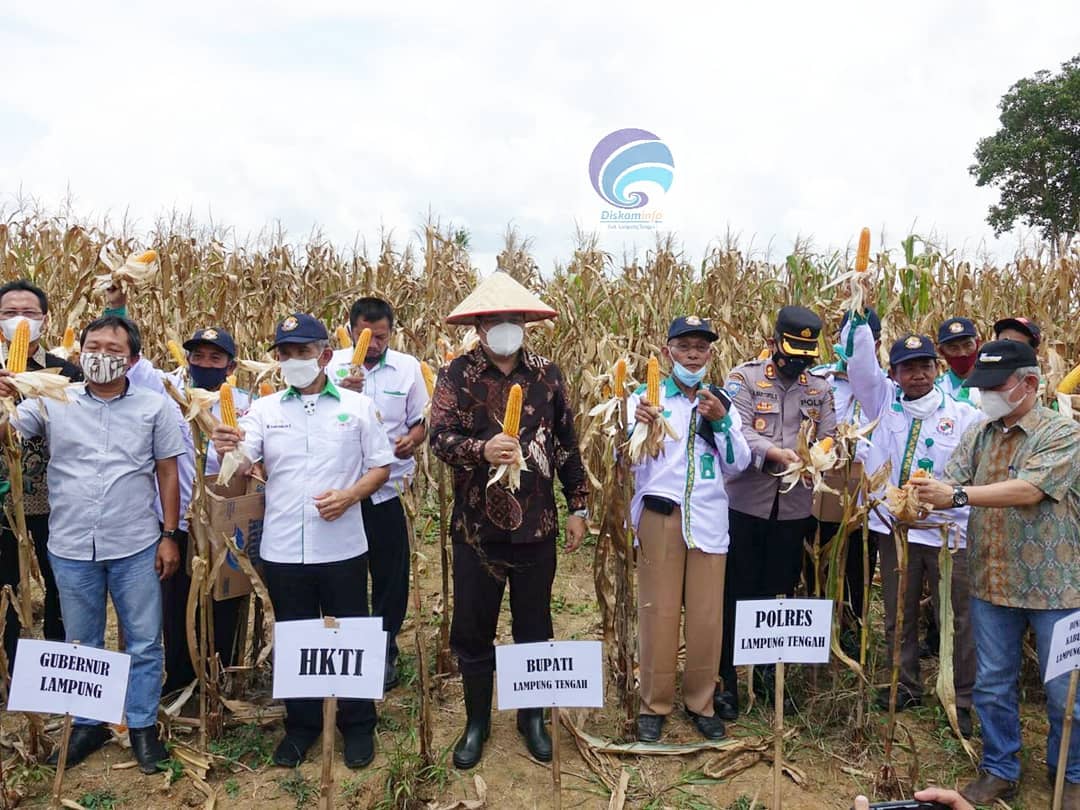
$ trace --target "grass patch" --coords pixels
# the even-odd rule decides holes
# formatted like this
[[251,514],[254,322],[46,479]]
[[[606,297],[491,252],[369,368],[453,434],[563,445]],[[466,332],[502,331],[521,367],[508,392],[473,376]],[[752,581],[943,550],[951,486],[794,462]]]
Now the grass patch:
[[209,741],[209,753],[225,758],[231,765],[242,764],[255,769],[271,764],[273,745],[268,735],[256,724],[252,723],[229,729],[221,739]]
[[288,776],[278,779],[278,784],[282,792],[294,799],[296,810],[301,810],[316,801],[319,796],[319,786],[314,778],[305,778],[298,769]]

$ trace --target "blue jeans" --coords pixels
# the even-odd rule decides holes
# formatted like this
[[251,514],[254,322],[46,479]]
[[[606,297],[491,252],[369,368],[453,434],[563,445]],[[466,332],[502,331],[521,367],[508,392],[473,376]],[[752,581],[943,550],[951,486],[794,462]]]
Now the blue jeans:
[[[973,699],[982,727],[983,753],[980,769],[1011,782],[1019,782],[1021,769],[1018,755],[1021,748],[1018,684],[1022,655],[1021,644],[1025,630],[1030,624],[1035,634],[1041,674],[1045,672],[1055,622],[1073,613],[1074,609],[1050,610],[1015,608],[1000,606],[972,597],[971,602],[971,621],[976,646],[977,669]],[[1045,684],[1049,729],[1047,744],[1048,766],[1053,770],[1057,766],[1069,677],[1065,674]],[[1080,733],[1071,736],[1066,776],[1068,782],[1080,782]],[[1074,724],[1080,724],[1080,714],[1074,705]]]
[[[72,560],[49,554],[58,587],[68,642],[78,641],[89,646],[104,647],[106,623],[106,593],[111,594],[131,662],[125,709],[127,726],[137,729],[155,725],[161,693],[163,666],[161,587],[154,566],[158,544],[152,543],[147,549],[127,557],[105,561]],[[97,722],[77,717],[75,724],[91,725]]]

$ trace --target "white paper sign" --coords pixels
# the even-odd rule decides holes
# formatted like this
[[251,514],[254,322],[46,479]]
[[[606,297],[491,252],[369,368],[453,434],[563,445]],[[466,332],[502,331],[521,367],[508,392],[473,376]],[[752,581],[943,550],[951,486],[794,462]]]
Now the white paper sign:
[[1047,682],[1074,669],[1080,668],[1080,610],[1057,621],[1054,625],[1046,670],[1043,682]]
[[23,638],[18,640],[17,657],[7,706],[8,710],[70,715],[115,724],[123,723],[131,656],[127,654],[83,645]]
[[740,601],[736,603],[736,613],[734,647],[734,665],[785,663],[828,663],[830,654],[833,601],[823,599],[773,599]]
[[602,643],[597,641],[556,641],[495,646],[499,710],[547,707],[603,707],[603,691]]
[[274,634],[273,698],[320,698],[325,697],[381,699],[383,695],[387,638],[380,617],[337,618],[337,627],[327,627],[323,619],[275,622]]

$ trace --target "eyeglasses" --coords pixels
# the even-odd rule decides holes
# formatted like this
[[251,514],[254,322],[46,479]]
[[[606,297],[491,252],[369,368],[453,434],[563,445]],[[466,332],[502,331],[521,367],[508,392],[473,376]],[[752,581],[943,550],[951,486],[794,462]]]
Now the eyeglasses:
[[5,309],[0,311],[0,318],[4,319],[8,319],[16,317],[24,317],[28,319],[39,319],[43,317],[43,313],[41,311],[31,310],[13,310]]

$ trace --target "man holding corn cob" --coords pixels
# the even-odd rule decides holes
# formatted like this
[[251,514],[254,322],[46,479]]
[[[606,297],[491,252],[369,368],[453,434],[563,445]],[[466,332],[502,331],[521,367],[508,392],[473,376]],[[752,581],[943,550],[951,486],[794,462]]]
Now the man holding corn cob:
[[634,468],[635,492],[630,509],[638,545],[641,712],[638,721],[638,739],[649,743],[659,740],[664,720],[673,711],[681,617],[685,607],[686,656],[683,680],[683,700],[689,717],[701,734],[712,741],[725,735],[725,724],[715,713],[713,701],[722,643],[722,616],[728,541],[728,498],[723,477],[744,471],[750,462],[750,450],[741,428],[741,418],[723,391],[703,384],[717,335],[708,320],[689,315],[672,321],[663,355],[672,364],[672,374],[661,383],[650,372],[648,384],[627,401],[637,422],[651,424],[663,415],[675,436],[665,432],[664,447],[655,459],[646,454]]
[[386,661],[385,688],[390,689],[398,684],[398,647],[396,639],[407,613],[410,571],[408,526],[399,493],[409,486],[415,471],[414,453],[426,437],[423,415],[429,399],[419,362],[414,356],[388,348],[394,324],[394,312],[388,301],[366,296],[357,300],[350,309],[350,328],[357,345],[338,349],[328,367],[329,377],[345,388],[365,394],[373,400],[382,420],[394,454],[389,481],[361,503],[365,532],[369,540],[369,567],[371,579],[371,615],[382,617],[389,645]]
[[[550,604],[556,562],[557,512],[553,487],[555,474],[561,479],[570,513],[566,520],[566,551],[578,548],[586,531],[587,481],[574,430],[574,414],[560,370],[550,361],[522,347],[525,323],[556,317],[557,313],[507,274],[497,271],[483,281],[446,319],[450,324],[476,325],[481,345],[453,360],[439,375],[431,408],[431,445],[435,455],[454,468],[454,502],[451,531],[453,541],[454,607],[450,640],[462,674],[467,720],[466,729],[454,750],[454,764],[467,769],[479,763],[489,731],[494,667],[494,641],[503,593],[509,581],[514,641],[519,643],[551,640],[553,633]],[[545,727],[542,709],[518,710],[517,727],[533,757],[544,762],[551,759],[551,739]]]
[[[879,419],[868,454],[867,469],[872,472],[887,463],[891,465],[891,483],[899,489],[915,477],[941,475],[967,426],[979,421],[983,415],[968,403],[956,400],[935,384],[938,356],[929,336],[904,335],[889,349],[889,375],[880,368],[867,313],[853,313],[841,336],[848,349],[848,377],[855,396],[867,418]],[[901,578],[901,553],[891,527],[875,509],[868,518],[879,548],[885,612],[885,641],[888,654],[892,656],[899,611],[903,611],[900,645],[899,688],[896,707],[902,710],[922,703],[923,686],[919,671],[918,615],[924,583],[929,583],[935,611],[939,611],[939,560],[945,538],[952,552],[951,597],[954,633],[954,679],[959,729],[966,738],[972,735],[972,723],[970,711],[975,672],[973,639],[969,617],[966,538],[967,510],[959,507],[936,518],[906,527],[906,570]],[[890,699],[889,689],[878,694],[877,706],[888,710]]]
[[[332,356],[325,325],[307,313],[294,313],[278,323],[273,344],[288,389],[256,399],[237,425],[217,424],[212,440],[219,457],[239,448],[242,454],[241,471],[247,471],[261,458],[266,474],[264,525],[260,548],[264,577],[278,621],[368,615],[366,592],[357,584],[366,581],[368,544],[359,505],[387,482],[393,455],[375,408],[369,397],[336,387],[324,371]],[[297,767],[322,730],[321,701],[309,699],[286,700],[285,736],[273,754],[276,765]],[[354,768],[367,766],[374,757],[375,706],[372,700],[339,700],[337,722],[343,734],[345,765]],[[234,421],[231,411],[223,410],[221,418]]]
[[[44,582],[44,638],[51,640],[63,640],[65,636],[58,591],[47,553],[49,505],[46,472],[48,449],[43,437],[25,439],[22,446],[24,494],[23,500],[27,529],[30,534]],[[47,352],[41,344],[40,336],[48,326],[48,301],[45,292],[23,278],[0,286],[0,328],[9,347],[21,321],[29,322],[29,340],[26,365],[27,370],[58,368],[63,375],[74,382],[82,380],[81,369],[61,357]],[[0,586],[9,585],[16,591],[19,583],[18,548],[16,536],[8,527],[5,510],[4,516],[0,516]],[[14,605],[8,606],[2,643],[12,672],[21,627]],[[10,492],[4,492],[7,509],[12,509]],[[6,482],[8,477],[6,469],[0,469],[0,474]],[[0,465],[5,463],[0,455]]]
[[[73,389],[68,402],[46,399],[20,402],[12,424],[23,437],[45,436],[49,444],[50,527],[49,554],[60,592],[67,639],[98,647],[104,646],[107,592],[112,598],[125,639],[125,650],[132,658],[126,702],[126,719],[133,751],[143,773],[153,773],[168,755],[157,734],[156,723],[162,683],[161,604],[160,582],[176,572],[181,561],[174,538],[179,519],[179,490],[176,458],[183,453],[183,443],[172,411],[160,396],[130,383],[124,375],[139,357],[140,339],[136,325],[119,317],[103,317],[89,324],[82,334],[80,362],[87,383]],[[68,750],[68,765],[76,764],[106,743],[111,736],[107,726],[76,718]],[[0,396],[14,397],[17,391],[7,379],[16,369],[15,354],[26,349],[13,343],[8,370],[0,371]],[[152,504],[159,499],[164,518],[161,529]]]

